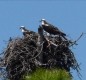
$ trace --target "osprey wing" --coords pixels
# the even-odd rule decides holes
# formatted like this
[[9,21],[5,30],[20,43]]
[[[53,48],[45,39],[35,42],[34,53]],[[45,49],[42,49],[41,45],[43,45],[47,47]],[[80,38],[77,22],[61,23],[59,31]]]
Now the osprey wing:
[[51,24],[48,25],[52,27],[52,31],[54,31],[61,34],[62,35],[66,36],[66,34],[61,31],[55,26]]
[[53,29],[61,31],[57,28],[57,27],[49,23],[48,22],[49,26],[51,26]]

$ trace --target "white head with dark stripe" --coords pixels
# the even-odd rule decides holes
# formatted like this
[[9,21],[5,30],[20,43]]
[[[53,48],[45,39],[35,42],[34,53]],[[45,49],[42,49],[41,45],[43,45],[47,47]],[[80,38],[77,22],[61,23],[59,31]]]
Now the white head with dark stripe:
[[22,32],[25,32],[25,26],[21,26],[20,28]]
[[40,21],[42,25],[45,25],[47,23],[45,19],[41,19],[41,21]]

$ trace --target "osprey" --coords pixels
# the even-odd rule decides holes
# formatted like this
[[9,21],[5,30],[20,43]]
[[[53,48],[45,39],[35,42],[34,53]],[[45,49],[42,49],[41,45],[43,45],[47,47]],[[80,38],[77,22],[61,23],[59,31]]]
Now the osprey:
[[44,19],[41,20],[43,29],[47,32],[51,34],[57,35],[58,34],[62,36],[62,35],[65,36],[66,36],[66,34],[62,32],[56,27],[49,23]]
[[26,37],[31,34],[31,31],[28,30],[24,27],[26,26],[21,26],[20,28],[24,36],[26,36]]
[[36,38],[37,40],[38,36],[38,33],[37,33],[33,31],[28,30],[23,26],[20,27],[20,28],[25,38],[32,37]]
[[54,35],[59,35],[66,39],[64,36],[66,36],[66,34],[62,32],[56,27],[49,23],[44,19],[42,19],[41,22],[43,29],[47,32]]

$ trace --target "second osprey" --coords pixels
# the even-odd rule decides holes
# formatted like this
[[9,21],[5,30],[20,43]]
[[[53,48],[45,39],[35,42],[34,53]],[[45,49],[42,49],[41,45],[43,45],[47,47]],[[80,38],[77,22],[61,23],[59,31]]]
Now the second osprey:
[[41,21],[43,29],[47,32],[51,34],[63,36],[66,36],[66,34],[62,32],[56,27],[49,23],[44,19],[41,20]]

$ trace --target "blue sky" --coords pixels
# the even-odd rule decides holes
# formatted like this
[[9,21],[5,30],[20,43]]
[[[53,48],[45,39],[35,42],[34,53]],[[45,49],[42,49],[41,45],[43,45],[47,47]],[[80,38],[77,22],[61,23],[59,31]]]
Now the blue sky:
[[[69,39],[70,39],[74,40],[78,38],[81,33],[84,32],[86,33],[86,2],[85,0],[81,1],[75,0],[70,1],[66,0],[65,1],[61,0],[62,1],[58,0],[57,1],[55,0],[28,0],[30,1],[24,0],[26,1],[22,0],[23,1],[17,0],[13,1],[9,0],[1,0],[0,3],[0,46],[0,53],[6,46],[7,40],[8,42],[9,37],[21,37],[22,35],[21,31],[19,29],[20,26],[23,25],[27,27],[29,29],[37,32],[37,29],[40,23],[38,22],[43,18],[44,18],[49,22],[60,28],[62,30],[68,35]],[[78,42],[78,46],[74,46],[72,49],[79,63],[81,63],[80,67],[81,67],[82,80],[85,80],[86,78],[86,55],[85,51],[86,45],[86,35],[84,35]],[[73,73],[74,77],[74,80],[79,80],[76,73]]]

